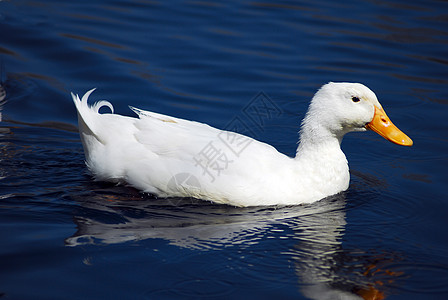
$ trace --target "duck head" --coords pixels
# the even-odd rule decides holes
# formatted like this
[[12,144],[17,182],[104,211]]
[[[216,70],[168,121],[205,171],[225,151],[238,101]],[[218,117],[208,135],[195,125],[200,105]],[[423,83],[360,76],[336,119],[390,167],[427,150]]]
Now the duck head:
[[331,82],[321,87],[312,99],[310,106],[302,125],[302,131],[307,127],[310,132],[323,131],[335,136],[341,141],[343,136],[347,133],[353,131],[362,131],[371,130],[377,133],[386,139],[396,144],[406,146],[412,146],[412,140],[392,123],[379,102],[374,92],[365,86],[359,83],[337,83]]

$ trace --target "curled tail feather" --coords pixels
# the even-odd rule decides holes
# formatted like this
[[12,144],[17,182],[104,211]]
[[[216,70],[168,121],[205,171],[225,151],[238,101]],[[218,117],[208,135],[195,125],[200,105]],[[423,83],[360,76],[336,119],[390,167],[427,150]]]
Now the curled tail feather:
[[100,108],[105,106],[109,108],[112,114],[114,113],[114,109],[112,104],[110,102],[103,100],[95,102],[93,105],[89,106],[88,101],[89,96],[95,89],[95,88],[86,92],[82,98],[80,99],[78,95],[71,93],[72,98],[77,110],[78,114],[78,125],[80,134],[83,139],[82,134],[95,137],[100,143],[104,144],[99,135],[99,128],[96,128],[96,124],[95,119],[98,118]]

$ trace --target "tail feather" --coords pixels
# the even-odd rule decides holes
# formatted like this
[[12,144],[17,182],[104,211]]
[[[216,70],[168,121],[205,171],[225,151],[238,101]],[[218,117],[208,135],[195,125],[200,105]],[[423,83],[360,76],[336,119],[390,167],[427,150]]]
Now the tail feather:
[[104,144],[104,141],[101,140],[99,133],[100,128],[95,127],[99,123],[95,121],[98,117],[100,108],[106,106],[111,110],[111,113],[114,113],[113,105],[109,102],[104,100],[98,101],[89,107],[88,100],[89,96],[95,89],[95,88],[86,92],[80,100],[79,95],[71,94],[72,98],[77,110],[78,114],[78,125],[80,134],[83,139],[83,135],[92,136],[96,138],[100,143]]

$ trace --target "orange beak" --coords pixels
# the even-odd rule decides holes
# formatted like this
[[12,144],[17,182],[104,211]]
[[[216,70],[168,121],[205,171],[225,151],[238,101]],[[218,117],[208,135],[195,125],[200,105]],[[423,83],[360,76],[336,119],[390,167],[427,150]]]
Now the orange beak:
[[413,146],[413,141],[393,124],[385,112],[382,108],[380,109],[375,106],[374,116],[371,122],[366,125],[366,129],[372,130],[380,135],[386,139],[396,144],[406,146]]

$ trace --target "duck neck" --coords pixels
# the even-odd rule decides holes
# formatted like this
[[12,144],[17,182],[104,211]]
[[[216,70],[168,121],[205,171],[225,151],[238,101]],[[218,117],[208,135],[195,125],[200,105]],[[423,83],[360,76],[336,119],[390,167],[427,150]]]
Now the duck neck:
[[318,127],[308,127],[314,130],[307,130],[307,127],[302,127],[300,140],[295,158],[297,170],[302,174],[306,173],[309,186],[316,187],[322,197],[325,197],[347,189],[349,184],[350,178],[347,159],[341,149],[340,145],[342,138],[335,135],[330,132]]
[[340,147],[343,136],[343,132],[339,135],[326,128],[317,122],[314,124],[308,121],[303,124],[300,133],[300,139],[296,154],[295,160],[301,165],[311,171],[310,168],[315,172],[328,174],[342,172],[348,174],[348,163],[346,158]]
[[298,147],[296,153],[296,159],[300,159],[301,156],[313,153],[313,156],[321,152],[327,152],[342,153],[340,146],[342,141],[343,135],[340,136],[332,132],[319,124],[313,124],[309,122],[303,124],[300,133],[300,139]]

